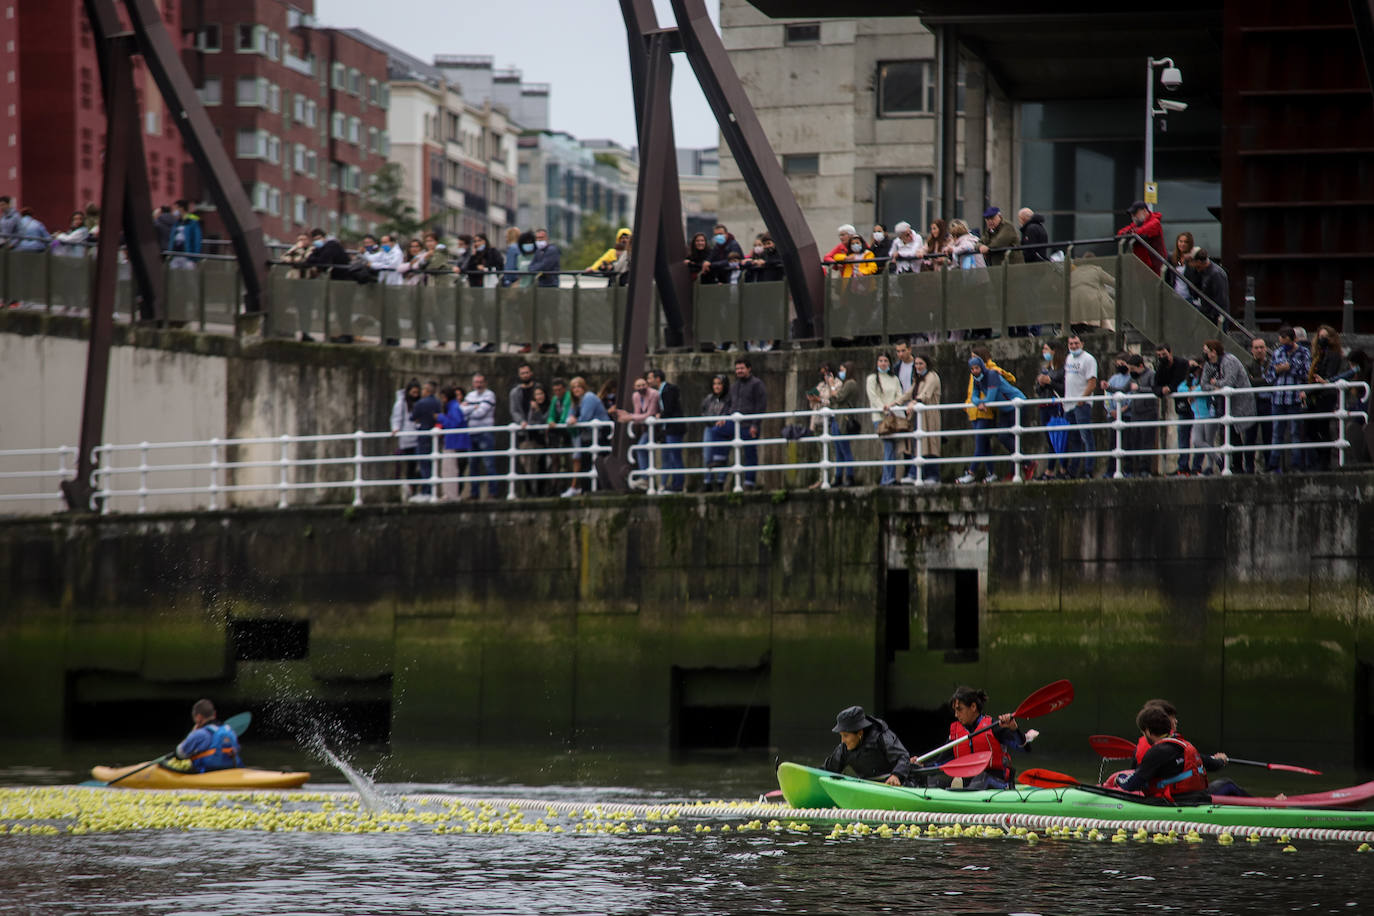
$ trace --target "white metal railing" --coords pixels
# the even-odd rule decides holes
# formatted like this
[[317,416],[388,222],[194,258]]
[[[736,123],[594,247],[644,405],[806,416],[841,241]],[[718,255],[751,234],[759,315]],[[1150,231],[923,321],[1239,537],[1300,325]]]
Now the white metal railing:
[[[747,488],[746,476],[768,471],[816,472],[818,486],[829,489],[837,472],[891,465],[895,474],[925,478],[927,469],[955,465],[1010,466],[1010,480],[1024,483],[1029,462],[1115,461],[1111,476],[1125,477],[1124,460],[1180,455],[1213,461],[1221,475],[1232,475],[1237,455],[1334,450],[1338,467],[1346,465],[1347,423],[1369,417],[1351,405],[1369,397],[1366,383],[1340,381],[1332,384],[1172,393],[1171,399],[1212,398],[1220,407],[1213,418],[1130,420],[1119,409],[1132,401],[1157,400],[1152,393],[1095,395],[1082,401],[1106,412],[1106,419],[1068,426],[1043,426],[1023,408],[1063,405],[1060,398],[992,402],[986,405],[1011,422],[979,429],[930,423],[934,416],[968,410],[968,403],[907,404],[914,429],[886,437],[876,435],[873,408],[803,410],[645,421],[628,457],[645,465],[631,472],[631,481],[654,494],[679,489],[688,478],[719,477],[737,492]],[[260,504],[291,505],[298,495],[351,490],[352,505],[362,504],[365,490],[399,488],[406,499],[417,488],[435,497],[444,485],[495,488],[511,501],[540,481],[563,481],[596,490],[595,457],[609,453],[611,421],[529,429],[517,425],[414,431],[415,436],[430,443],[430,453],[397,454],[390,431],[105,445],[95,448],[91,508],[102,512]],[[0,503],[46,501],[61,509],[61,482],[73,477],[78,449],[65,447],[0,451]],[[1324,391],[1337,394],[1335,410],[1268,416],[1238,416],[1232,412],[1232,399],[1246,395],[1292,395]],[[1252,423],[1308,422],[1333,421],[1337,430],[1332,440],[1243,444],[1234,431]],[[949,440],[1009,437],[1013,446],[998,454],[925,456],[924,442],[934,436]],[[1128,448],[1128,430],[1191,430],[1199,425],[1213,433],[1208,442],[1196,449],[1186,442],[1170,447],[1165,436],[1148,448]],[[885,439],[910,446],[908,457],[839,459],[839,444],[877,443]],[[810,423],[821,420],[814,436],[749,438],[745,428]],[[1046,433],[1090,431],[1096,449],[1055,451]],[[495,446],[487,450],[443,451],[445,436],[494,434]],[[799,461],[760,460],[791,441],[819,454]],[[522,468],[526,457],[541,463],[581,458],[579,467]],[[466,460],[470,473],[447,474],[441,465],[445,458]],[[836,432],[843,417],[859,419],[859,433]],[[578,430],[591,433],[584,442],[559,439]],[[708,465],[707,451],[723,450],[726,459]],[[527,434],[546,432],[546,445],[532,445]],[[416,463],[428,463],[428,473],[412,477]],[[724,430],[711,440],[703,434],[708,426]],[[698,455],[690,462],[669,459]],[[9,469],[16,461],[30,467]],[[681,431],[683,441],[668,440]]]

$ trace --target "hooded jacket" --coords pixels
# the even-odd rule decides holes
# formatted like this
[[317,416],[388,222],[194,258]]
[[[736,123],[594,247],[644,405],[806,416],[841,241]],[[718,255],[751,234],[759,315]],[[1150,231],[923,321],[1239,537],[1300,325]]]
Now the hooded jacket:
[[859,746],[851,752],[841,741],[823,763],[823,769],[840,774],[847,765],[859,776],[863,778],[896,775],[904,785],[911,783],[910,755],[900,740],[883,720],[869,715],[872,724],[864,728]]
[[1122,236],[1133,232],[1145,240],[1149,245],[1136,241],[1131,242],[1133,253],[1154,272],[1158,273],[1167,260],[1162,225],[1162,214],[1156,211],[1150,213],[1145,222],[1137,227],[1133,219],[1125,226],[1118,230],[1116,236]]
[[992,409],[1007,411],[1014,409],[1013,399],[1025,399],[1025,395],[998,372],[990,371],[988,366],[980,357],[974,356],[969,361],[970,368],[977,366],[982,367],[982,373],[976,378],[970,375],[971,403],[988,412],[988,419],[992,419]]
[[[1021,228],[1020,241],[1022,246],[1048,243],[1048,235],[1044,223],[1044,217],[1035,212]],[[1025,263],[1048,262],[1050,251],[1046,248],[1027,248],[1022,252]]]
[[710,272],[703,275],[702,282],[709,283],[729,283],[731,268],[729,258],[730,254],[735,253],[743,260],[744,254],[739,243],[731,233],[727,233],[723,244],[712,244],[706,259],[709,264]]
[[202,249],[202,231],[200,218],[193,213],[185,213],[181,219],[172,227],[169,250],[179,253],[200,254]]
[[[971,406],[965,410],[969,420],[991,420],[995,418],[994,408],[982,406]],[[1014,374],[1002,368],[989,358],[984,365],[985,374],[989,372],[997,373],[1007,381],[1014,384],[1016,380]],[[974,379],[970,373],[966,398],[966,404],[975,405],[975,390]]]
[[[593,271],[609,270],[615,263],[620,253],[616,247],[612,246],[590,265],[586,270]],[[617,244],[624,238],[630,237],[632,233],[628,228],[622,227],[617,231],[616,238]]]

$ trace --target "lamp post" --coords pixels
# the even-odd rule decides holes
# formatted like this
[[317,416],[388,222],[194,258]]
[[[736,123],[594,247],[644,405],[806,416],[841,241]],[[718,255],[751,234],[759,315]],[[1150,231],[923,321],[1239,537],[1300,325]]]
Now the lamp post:
[[1188,107],[1186,103],[1161,98],[1157,108],[1154,93],[1155,70],[1161,67],[1160,80],[1163,86],[1170,91],[1182,84],[1181,70],[1176,67],[1172,58],[1147,58],[1146,117],[1144,167],[1144,189],[1143,200],[1153,210],[1158,198],[1153,166],[1154,146],[1153,135],[1155,118],[1173,112],[1182,112]]

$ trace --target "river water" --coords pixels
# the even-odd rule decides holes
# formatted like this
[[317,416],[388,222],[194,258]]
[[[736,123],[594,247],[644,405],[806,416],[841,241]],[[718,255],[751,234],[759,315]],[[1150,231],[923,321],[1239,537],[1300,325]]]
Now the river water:
[[[1352,843],[1295,842],[1295,853],[1270,840],[1255,845],[1112,843],[1048,838],[1036,844],[1008,838],[827,837],[825,830],[721,830],[730,820],[715,818],[711,833],[699,833],[684,819],[679,833],[543,833],[445,833],[419,823],[405,833],[292,833],[215,829],[153,829],[103,833],[0,836],[0,913],[301,914],[461,913],[524,914],[942,913],[1359,913],[1374,909],[1374,854],[1359,854]],[[357,754],[360,766],[377,770],[379,790],[392,797],[425,793],[470,797],[523,797],[590,805],[615,802],[650,804],[753,797],[770,788],[770,760],[758,757],[669,761],[660,756],[414,753],[390,755]],[[93,754],[126,763],[140,758],[134,749],[100,747],[50,754],[40,766],[25,748],[0,750],[0,785],[75,783]],[[287,746],[255,746],[252,764],[299,767],[300,752]],[[315,768],[343,801],[355,797],[340,775]],[[1091,777],[1096,769],[1082,761],[1075,771]],[[1042,761],[1038,764],[1073,770],[1065,761]]]

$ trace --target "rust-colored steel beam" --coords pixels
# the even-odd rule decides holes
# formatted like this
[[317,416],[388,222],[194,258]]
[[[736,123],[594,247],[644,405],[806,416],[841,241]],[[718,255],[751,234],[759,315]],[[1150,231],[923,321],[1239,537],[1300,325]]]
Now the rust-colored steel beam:
[[[662,162],[650,162],[641,154],[641,183],[645,181],[646,172],[652,169],[656,180],[663,188],[658,244],[653,252],[656,279],[665,320],[665,345],[695,347],[691,277],[684,262],[686,247],[676,155],[675,139],[669,106],[667,116],[668,156]],[[632,84],[638,129],[642,130],[648,68],[648,34],[659,31],[652,0],[620,0],[626,26]],[[634,244],[636,252],[647,253],[636,237]],[[672,64],[669,56],[667,67],[671,82]]]
[[[92,452],[103,436],[109,357],[113,335],[113,321],[117,284],[119,233],[112,230],[100,234],[90,300],[90,321],[91,331],[84,388],[82,421],[76,477],[61,484],[69,509],[80,512],[89,510],[92,493],[91,475],[95,468]],[[108,95],[106,101],[106,142],[101,207],[102,219],[111,227],[124,224],[125,180],[131,166],[131,136],[140,129],[130,56],[135,51],[132,38],[111,39],[107,59],[109,70],[104,82]]]
[[179,49],[162,19],[155,0],[124,0],[141,53],[180,131],[186,148],[205,179],[207,188],[230,237],[243,278],[246,310],[253,313],[267,308],[267,253],[261,225],[242,186],[224,145],[213,126],[179,55]]
[[[134,131],[130,136],[129,167],[125,180],[124,210],[122,227],[139,307],[140,317],[146,320],[162,320],[166,313],[160,252],[151,217],[153,206],[145,168],[146,159],[140,131]],[[111,99],[111,88],[108,84],[109,74],[110,41],[123,33],[114,0],[85,0],[85,8],[91,29],[105,99]]]
[[681,43],[748,188],[781,253],[799,324],[797,336],[810,336],[818,330],[823,318],[823,278],[818,247],[720,38],[708,16],[703,0],[671,0]]

